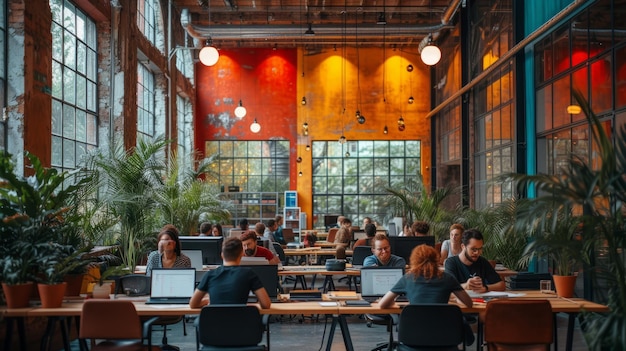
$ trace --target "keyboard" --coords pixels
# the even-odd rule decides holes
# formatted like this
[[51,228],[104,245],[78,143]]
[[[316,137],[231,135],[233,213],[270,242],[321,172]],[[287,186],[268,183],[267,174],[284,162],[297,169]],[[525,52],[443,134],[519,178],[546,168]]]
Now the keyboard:
[[345,303],[346,306],[370,306],[371,304],[371,302],[363,299],[359,300],[346,300]]
[[189,302],[190,298],[150,298],[144,303],[149,304],[189,304]]

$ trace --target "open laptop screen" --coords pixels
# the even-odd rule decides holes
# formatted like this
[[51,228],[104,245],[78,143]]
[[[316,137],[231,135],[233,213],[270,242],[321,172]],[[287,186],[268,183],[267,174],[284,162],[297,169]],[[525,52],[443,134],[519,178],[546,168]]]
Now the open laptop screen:
[[375,298],[384,296],[400,279],[404,273],[404,269],[395,267],[381,267],[375,266],[369,267],[370,266],[361,268],[361,296],[364,298]]
[[240,267],[245,267],[249,268],[255,272],[260,279],[270,298],[273,300],[277,297],[278,293],[278,266],[266,264],[267,265],[240,265]]
[[197,271],[202,271],[203,269],[203,264],[202,251],[200,250],[181,250],[181,253],[185,255],[189,258],[191,262],[191,266]]
[[193,294],[195,287],[195,268],[170,268],[158,269],[156,268],[152,270],[151,277],[151,298],[157,298],[161,299],[166,298],[190,298]]

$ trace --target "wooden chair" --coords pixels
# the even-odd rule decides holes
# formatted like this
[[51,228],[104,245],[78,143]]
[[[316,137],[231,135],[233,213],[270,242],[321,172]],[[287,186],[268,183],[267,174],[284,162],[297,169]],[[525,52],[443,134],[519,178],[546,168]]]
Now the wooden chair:
[[465,330],[462,313],[459,306],[450,304],[417,304],[404,307],[400,315],[398,337],[398,351],[413,351],[418,350],[441,351],[458,351],[458,345],[463,344],[463,350],[465,350],[464,341],[464,334]]
[[[243,305],[223,304],[225,305],[208,305],[202,308],[196,324],[197,349],[204,351],[230,350],[245,351],[260,351],[269,350],[270,338],[268,323],[269,315],[261,315],[257,307],[253,306]],[[260,344],[263,338],[264,331],[266,334],[266,339],[267,345]]]
[[335,241],[335,238],[337,233],[339,229],[340,228],[330,228],[328,231],[328,233],[326,241],[331,243]]
[[503,299],[488,302],[484,317],[484,331],[485,341],[490,351],[549,351],[554,337],[553,329],[554,325],[553,314],[550,303],[546,300],[512,300]]
[[[124,350],[160,350],[160,347],[152,347],[149,336],[151,331],[151,324],[159,317],[153,317],[142,324],[132,301],[124,300],[117,300],[93,299],[85,301],[82,308],[79,335],[80,350],[88,350],[86,341],[90,338],[92,346],[91,351]],[[148,345],[143,345],[143,340],[148,340]],[[96,338],[99,342],[96,344]]]

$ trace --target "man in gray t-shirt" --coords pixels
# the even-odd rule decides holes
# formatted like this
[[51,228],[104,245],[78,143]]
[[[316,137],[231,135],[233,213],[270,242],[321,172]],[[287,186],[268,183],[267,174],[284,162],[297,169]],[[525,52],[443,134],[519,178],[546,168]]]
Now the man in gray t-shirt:
[[372,253],[374,254],[369,256],[364,259],[363,266],[380,266],[399,267],[403,268],[406,266],[406,262],[404,258],[391,254],[391,249],[389,240],[387,236],[383,233],[377,233],[374,238],[372,246]]

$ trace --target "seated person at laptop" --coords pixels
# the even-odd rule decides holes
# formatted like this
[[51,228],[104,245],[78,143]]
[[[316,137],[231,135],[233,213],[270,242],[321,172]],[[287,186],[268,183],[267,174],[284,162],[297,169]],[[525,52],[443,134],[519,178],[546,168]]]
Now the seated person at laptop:
[[256,235],[257,239],[263,242],[263,246],[269,250],[274,256],[278,256],[271,239],[268,238],[263,235],[266,231],[266,226],[262,223],[260,222],[255,225],[254,231]]
[[[429,235],[430,226],[427,222],[423,221],[415,221],[411,226],[411,231],[413,235],[411,236],[425,236]],[[407,235],[410,236],[412,235]]]
[[243,234],[242,234],[240,238],[243,245],[244,252],[245,256],[250,257],[262,257],[268,260],[270,264],[280,264],[280,259],[276,256],[269,250],[263,247],[257,246],[257,234],[253,231],[249,231]]
[[389,240],[385,233],[377,233],[374,237],[372,244],[372,253],[374,254],[369,256],[364,259],[363,266],[383,266],[400,267],[404,268],[406,265],[405,259],[399,256],[391,254],[391,248]]
[[150,276],[153,268],[187,268],[191,267],[191,260],[185,255],[181,253],[181,245],[179,239],[179,233],[177,228],[171,224],[167,224],[160,231],[157,238],[158,246],[158,250],[150,253],[147,260],[146,275]]
[[[262,309],[268,309],[271,305],[271,300],[260,279],[254,271],[246,267],[238,267],[243,256],[243,248],[242,241],[237,238],[229,238],[223,243],[222,251],[223,265],[214,270],[207,272],[203,277],[190,300],[189,305],[192,308],[198,308],[210,304],[247,304],[249,293],[251,290],[256,296]],[[256,236],[254,240],[256,243]]]
[[362,246],[372,246],[372,241],[376,234],[376,228],[375,224],[371,223],[369,223],[364,226],[364,230],[366,235],[366,238],[359,239],[354,243],[353,247]]
[[287,243],[284,237],[283,232],[283,224],[284,220],[282,215],[276,215],[275,220],[276,225],[277,227],[274,233],[274,241],[275,241],[282,245],[287,245]]
[[465,290],[472,290],[478,293],[484,293],[490,291],[504,291],[506,287],[505,283],[487,260],[481,256],[484,240],[481,232],[476,229],[469,229],[463,232],[461,243],[462,250],[459,255],[447,258],[445,262],[445,271],[454,276]]
[[[451,293],[455,295],[458,301],[468,307],[472,307],[473,303],[472,299],[451,274],[439,270],[439,253],[433,247],[426,245],[419,245],[413,249],[410,258],[410,269],[378,303],[381,308],[387,308],[392,306],[398,295],[402,294],[406,295],[410,304],[423,303],[448,303]],[[472,345],[475,339],[473,332],[469,324],[465,323],[466,345]]]

